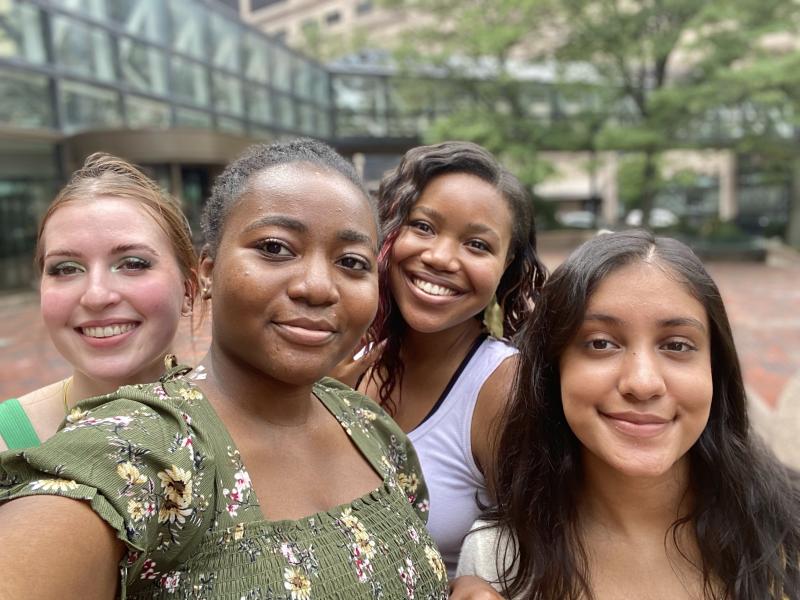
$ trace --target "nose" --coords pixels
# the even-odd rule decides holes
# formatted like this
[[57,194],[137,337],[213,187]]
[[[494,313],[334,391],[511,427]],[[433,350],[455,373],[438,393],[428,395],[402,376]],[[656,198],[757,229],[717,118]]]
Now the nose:
[[618,384],[619,391],[627,400],[640,402],[658,398],[664,395],[666,391],[666,385],[655,351],[637,349],[627,352],[624,358]]
[[114,278],[113,273],[101,270],[94,270],[88,272],[86,279],[86,286],[80,300],[81,304],[88,309],[96,311],[101,310],[108,306],[118,303],[121,299],[121,295],[114,283]]
[[336,267],[326,256],[309,256],[302,266],[292,278],[287,289],[288,296],[294,300],[301,301],[314,306],[335,304],[340,298],[335,271]]
[[458,270],[458,252],[459,242],[445,237],[438,237],[421,253],[421,260],[427,266],[435,270],[449,272],[453,272]]

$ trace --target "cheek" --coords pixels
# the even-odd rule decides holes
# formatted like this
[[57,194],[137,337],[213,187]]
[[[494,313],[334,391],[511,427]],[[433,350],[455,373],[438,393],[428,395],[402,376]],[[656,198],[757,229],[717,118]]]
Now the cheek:
[[66,324],[74,308],[77,304],[77,292],[66,286],[56,287],[43,284],[40,289],[40,307],[43,320],[48,328],[59,327]]
[[130,298],[135,309],[145,317],[161,321],[165,327],[177,327],[181,311],[184,292],[182,279],[176,276],[165,276],[139,281],[131,281]]

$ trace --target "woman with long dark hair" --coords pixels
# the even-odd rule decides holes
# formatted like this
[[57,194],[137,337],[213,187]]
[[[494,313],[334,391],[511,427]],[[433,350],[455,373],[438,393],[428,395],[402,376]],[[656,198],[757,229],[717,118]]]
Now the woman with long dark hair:
[[494,477],[497,505],[466,539],[458,571],[495,581],[506,597],[531,599],[688,598],[743,600],[800,598],[800,492],[788,469],[778,463],[751,432],[741,371],[725,309],[717,287],[693,252],[681,242],[637,230],[597,236],[580,247],[554,272],[543,289],[535,313],[520,334],[520,367],[499,442]]
[[[452,576],[464,536],[480,511],[479,502],[492,502],[485,483],[492,454],[489,435],[507,398],[518,352],[509,341],[532,310],[546,271],[537,258],[531,200],[522,184],[501,166],[491,154],[477,144],[456,141],[413,148],[382,181],[378,193],[380,217],[385,238],[380,255],[380,307],[369,333],[381,355],[357,387],[388,410],[414,443],[429,484],[430,501],[429,527]],[[494,297],[502,315],[499,332],[491,333],[484,319]]]

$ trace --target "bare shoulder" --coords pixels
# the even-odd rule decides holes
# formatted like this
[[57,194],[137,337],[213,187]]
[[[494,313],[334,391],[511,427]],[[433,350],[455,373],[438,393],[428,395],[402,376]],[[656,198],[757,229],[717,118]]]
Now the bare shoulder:
[[[36,597],[45,599],[69,597],[94,598],[113,598],[117,583],[117,564],[124,551],[123,545],[109,526],[84,502],[61,497],[35,496],[12,501],[0,506],[0,570],[4,575],[4,588],[9,598],[28,597],[31,591],[31,582],[36,580]],[[63,552],[63,548],[70,548],[71,552]]]
[[519,356],[515,354],[506,358],[493,372],[484,383],[479,393],[472,419],[471,436],[474,457],[485,477],[491,461],[492,455],[491,443],[497,431],[502,413],[509,400]]
[[29,410],[35,410],[44,404],[48,405],[55,400],[63,400],[63,390],[65,380],[60,380],[32,391],[24,395],[17,398],[20,403],[30,415]]
[[[39,388],[17,398],[20,403],[40,440],[44,441],[55,433],[65,414],[63,402],[63,380]],[[6,444],[0,436],[0,451],[7,450]]]

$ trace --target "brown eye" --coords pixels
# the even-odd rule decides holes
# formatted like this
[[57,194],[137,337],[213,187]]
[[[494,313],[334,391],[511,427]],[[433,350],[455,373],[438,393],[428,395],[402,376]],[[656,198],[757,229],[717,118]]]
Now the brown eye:
[[277,256],[285,258],[293,255],[291,251],[286,244],[278,240],[272,239],[261,240],[257,246],[258,249],[264,254],[268,256]]

